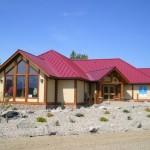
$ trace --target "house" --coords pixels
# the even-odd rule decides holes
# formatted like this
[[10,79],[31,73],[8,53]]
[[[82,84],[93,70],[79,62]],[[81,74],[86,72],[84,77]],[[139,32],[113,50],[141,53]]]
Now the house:
[[132,99],[136,101],[150,101],[150,68],[141,68],[139,69],[118,58],[116,59],[100,59],[78,60],[71,60],[64,56],[53,50],[48,51],[38,56],[28,53],[22,50],[17,50],[9,59],[0,66],[0,83],[1,103],[3,102],[3,98],[8,95],[10,98],[9,103],[22,108],[31,107],[40,108],[44,108],[50,106],[61,104],[63,101],[67,105],[72,105],[74,106],[87,104],[100,103],[105,100],[122,101]]

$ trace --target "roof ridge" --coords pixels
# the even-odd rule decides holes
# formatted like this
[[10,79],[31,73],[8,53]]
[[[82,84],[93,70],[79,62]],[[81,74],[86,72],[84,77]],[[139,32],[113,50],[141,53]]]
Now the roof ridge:
[[105,58],[97,59],[99,58],[95,59],[73,59],[73,61],[87,61],[100,60],[117,60],[121,58]]
[[86,73],[73,62],[72,60],[65,56],[57,52],[55,53],[59,54],[59,58],[71,69],[78,77],[79,73],[72,67],[73,66],[69,64],[71,63],[68,63],[61,58],[62,57],[63,57],[68,60],[72,62],[75,66],[81,70],[83,71],[81,72],[84,72],[86,76]]
[[18,52],[21,52],[26,53],[33,56],[38,58],[44,60],[44,59],[37,56],[33,54],[20,49],[18,49]]
[[116,68],[116,66],[112,67],[110,67],[99,69],[87,72],[85,73],[88,73],[97,71],[109,69],[113,68],[111,69]]

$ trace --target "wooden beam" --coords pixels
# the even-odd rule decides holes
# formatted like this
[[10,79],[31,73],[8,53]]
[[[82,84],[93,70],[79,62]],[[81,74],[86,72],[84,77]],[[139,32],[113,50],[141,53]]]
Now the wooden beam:
[[17,86],[17,80],[16,82],[17,78],[17,75],[16,77],[17,71],[17,59],[15,60],[14,71],[14,83],[13,87],[14,85],[13,92],[13,101],[14,103],[16,98],[16,94],[17,90],[16,92]]
[[29,75],[28,77],[29,70],[29,61],[27,59],[26,64],[26,69],[25,82],[25,102],[27,102],[28,98],[28,94],[29,80]]
[[134,99],[134,85],[132,83],[132,99]]
[[124,96],[123,92],[124,94],[123,84],[122,82],[121,85],[121,100],[123,100],[123,94]]

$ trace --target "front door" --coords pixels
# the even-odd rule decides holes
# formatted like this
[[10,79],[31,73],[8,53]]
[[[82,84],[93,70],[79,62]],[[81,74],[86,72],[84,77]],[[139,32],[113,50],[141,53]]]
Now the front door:
[[103,96],[104,100],[114,100],[115,98],[115,86],[113,85],[104,85],[103,88]]

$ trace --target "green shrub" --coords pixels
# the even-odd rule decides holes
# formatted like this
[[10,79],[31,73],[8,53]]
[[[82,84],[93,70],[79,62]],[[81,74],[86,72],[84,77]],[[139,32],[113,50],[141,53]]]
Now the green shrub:
[[45,118],[41,117],[37,117],[36,120],[37,118],[37,122],[47,122],[47,120]]
[[99,120],[103,122],[106,122],[110,120],[104,117],[100,117]]
[[150,118],[150,114],[148,114],[147,117]]
[[53,117],[55,115],[49,112],[48,114],[47,112],[47,117]]
[[28,116],[26,115],[22,115],[22,118],[28,118]]
[[150,112],[150,108],[145,108],[145,111]]
[[128,120],[132,120],[132,117],[130,116],[127,117]]
[[80,113],[76,113],[75,116],[78,117],[84,117],[84,114]]
[[105,111],[104,114],[110,114],[110,112],[109,111]]
[[130,111],[128,110],[123,110],[124,113],[130,113]]
[[12,110],[19,110],[15,107],[13,107]]
[[62,102],[60,107],[61,107],[62,110],[66,109],[65,108],[64,102]]

